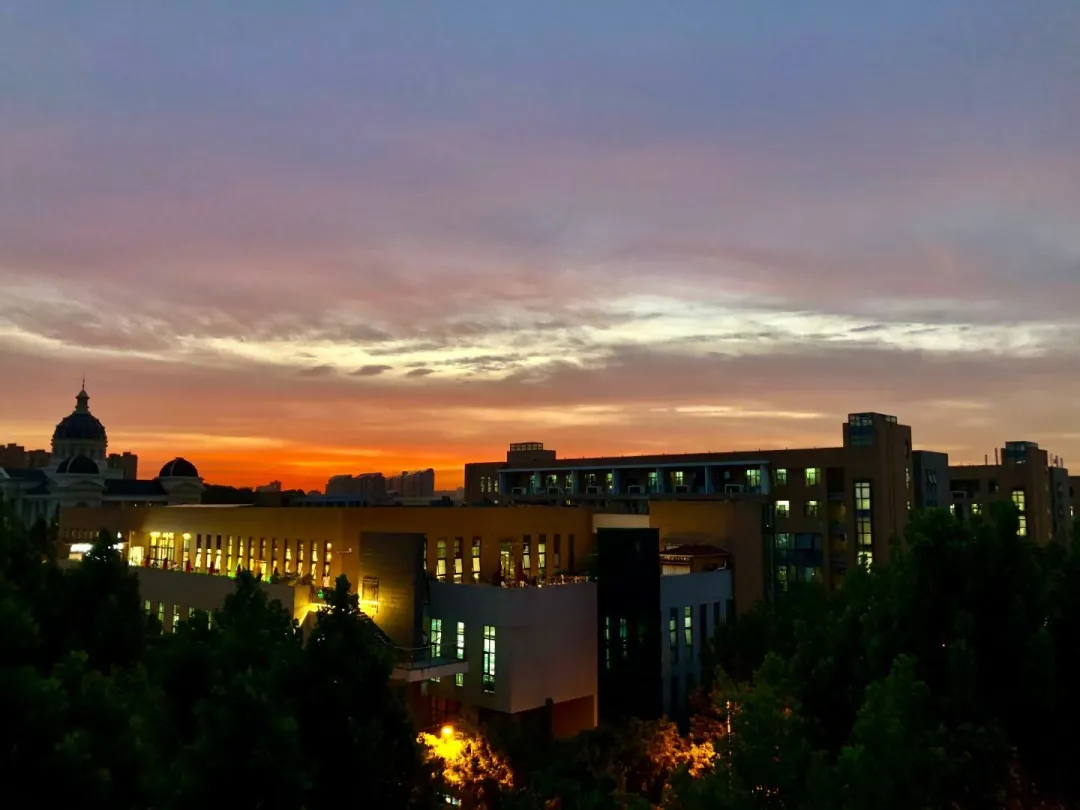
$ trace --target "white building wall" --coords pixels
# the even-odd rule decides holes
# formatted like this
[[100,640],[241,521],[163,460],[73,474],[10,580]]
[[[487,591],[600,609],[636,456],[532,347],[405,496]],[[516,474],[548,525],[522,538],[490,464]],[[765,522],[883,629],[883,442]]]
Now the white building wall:
[[[592,582],[543,587],[518,588],[431,582],[428,616],[442,620],[443,655],[453,655],[456,641],[456,622],[465,621],[466,655],[470,668],[459,687],[448,677],[431,687],[436,693],[466,704],[513,714],[541,707],[550,699],[556,703],[597,695],[596,586]],[[495,627],[496,642],[495,693],[483,692],[483,626]]]
[[[701,680],[701,656],[706,643],[711,641],[717,627],[717,614],[721,623],[726,622],[728,600],[733,598],[732,571],[726,570],[660,577],[663,702],[665,714],[675,714],[685,705],[689,684],[698,685]],[[690,607],[692,645],[686,646],[685,607]],[[676,616],[676,647],[672,650],[670,634],[670,620],[673,609]],[[700,620],[704,604],[705,621]]]

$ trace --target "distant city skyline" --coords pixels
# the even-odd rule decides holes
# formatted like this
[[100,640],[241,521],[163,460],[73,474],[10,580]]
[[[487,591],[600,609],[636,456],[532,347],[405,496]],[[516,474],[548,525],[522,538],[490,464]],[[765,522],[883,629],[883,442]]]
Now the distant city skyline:
[[464,462],[499,459],[510,442],[541,441],[564,456],[825,446],[848,412],[881,411],[912,425],[915,446],[947,452],[954,462],[979,462],[1007,440],[1031,440],[1080,468],[1080,86],[1080,5],[1064,0],[1031,5],[995,0],[871,4],[832,0],[801,8],[779,3],[589,4],[457,4],[412,12],[399,2],[299,8],[282,0],[224,6],[202,2],[156,7],[113,0],[76,7],[1,2],[0,71],[11,79],[0,96],[0,440],[43,449],[84,375],[113,452],[133,451],[149,471],[182,454],[212,483],[321,489],[332,474],[435,468],[440,489],[460,486]]

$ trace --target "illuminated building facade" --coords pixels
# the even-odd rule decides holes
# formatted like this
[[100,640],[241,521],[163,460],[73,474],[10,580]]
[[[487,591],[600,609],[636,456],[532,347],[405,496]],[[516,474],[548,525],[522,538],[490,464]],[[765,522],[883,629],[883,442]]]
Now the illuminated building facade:
[[892,416],[874,413],[851,414],[843,425],[843,443],[840,447],[742,452],[676,454],[562,459],[538,442],[512,444],[505,461],[466,464],[465,471],[466,502],[579,504],[610,511],[650,514],[665,503],[751,502],[762,506],[763,531],[758,540],[766,543],[768,592],[784,591],[791,581],[820,581],[835,587],[853,565],[887,561],[892,538],[903,533],[912,501],[912,430]]

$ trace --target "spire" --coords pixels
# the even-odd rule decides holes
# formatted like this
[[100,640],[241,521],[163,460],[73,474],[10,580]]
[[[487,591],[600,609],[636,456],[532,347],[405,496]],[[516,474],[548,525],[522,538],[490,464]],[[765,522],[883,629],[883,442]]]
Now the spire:
[[75,410],[76,413],[89,413],[89,409],[88,405],[89,397],[85,389],[85,375],[82,382],[82,387],[76,397],[77,404]]

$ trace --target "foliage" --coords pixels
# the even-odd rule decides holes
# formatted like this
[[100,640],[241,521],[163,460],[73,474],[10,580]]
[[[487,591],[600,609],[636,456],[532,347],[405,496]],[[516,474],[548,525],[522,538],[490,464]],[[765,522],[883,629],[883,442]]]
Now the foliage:
[[45,795],[49,806],[86,805],[115,808],[227,806],[288,810],[354,804],[360,794],[375,807],[430,806],[432,795],[416,737],[403,702],[390,683],[390,666],[342,578],[315,623],[307,646],[293,618],[249,576],[238,577],[235,591],[212,617],[199,611],[168,635],[143,610],[136,577],[103,534],[78,566],[57,564],[43,548],[40,529],[28,533],[0,509],[0,624],[4,629],[0,663],[0,773],[14,795]]

